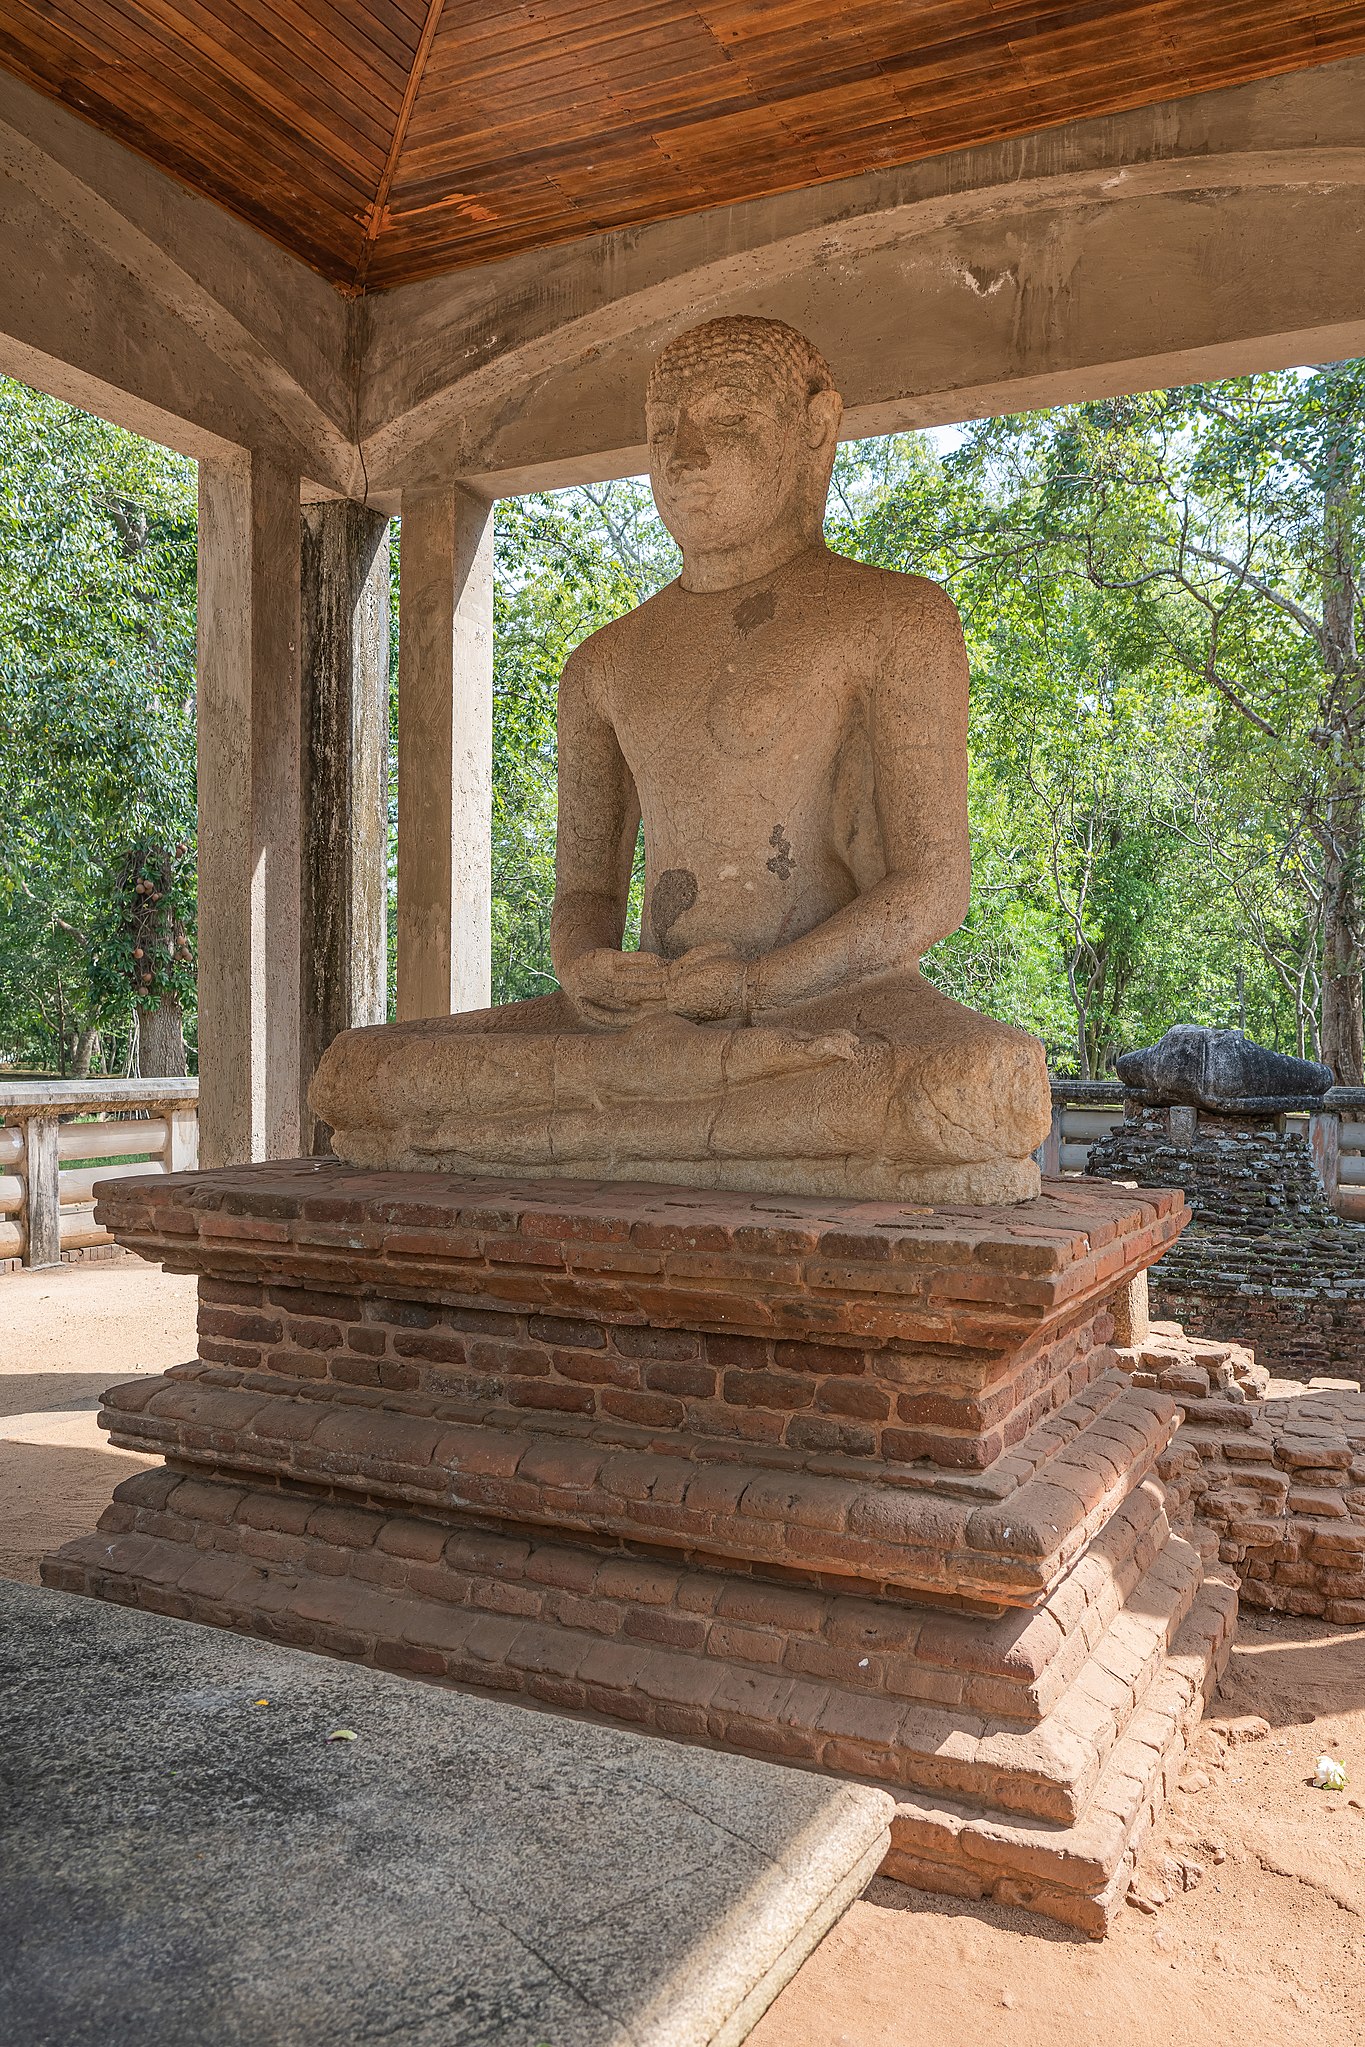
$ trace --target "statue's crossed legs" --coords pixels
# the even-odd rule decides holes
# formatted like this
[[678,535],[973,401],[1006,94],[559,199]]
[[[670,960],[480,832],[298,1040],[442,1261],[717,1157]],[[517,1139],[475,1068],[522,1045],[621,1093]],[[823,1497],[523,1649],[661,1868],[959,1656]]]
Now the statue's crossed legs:
[[562,992],[478,1012],[344,1034],[327,1053],[313,1091],[314,1110],[333,1126],[338,1155],[369,1167],[668,1182],[730,1189],[956,1202],[1016,1202],[1037,1192],[1039,1171],[1030,1155],[1048,1133],[1051,1103],[1043,1049],[1036,1039],[952,1002],[913,971],[899,971],[804,1002],[750,1024],[699,1024],[661,1012],[618,1030],[587,1028]]

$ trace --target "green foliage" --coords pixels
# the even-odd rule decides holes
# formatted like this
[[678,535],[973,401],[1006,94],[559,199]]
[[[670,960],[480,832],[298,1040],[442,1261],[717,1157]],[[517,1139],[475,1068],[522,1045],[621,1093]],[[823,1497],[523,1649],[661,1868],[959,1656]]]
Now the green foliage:
[[[497,510],[496,545],[493,777],[493,1000],[501,1002],[546,992],[556,986],[549,951],[550,914],[553,900],[557,761],[555,727],[559,675],[568,656],[584,638],[645,598],[676,574],[677,556],[655,513],[647,488],[634,481],[501,502]],[[641,876],[638,857],[627,944],[637,943]]]
[[[168,991],[193,1004],[195,802],[193,728],[195,597],[195,481],[193,464],[20,385],[0,380],[0,1060],[61,1071],[96,1031],[113,1040],[130,1030],[133,1000],[151,1007]],[[156,919],[150,918],[141,878],[157,891]]]
[[[964,619],[973,679],[969,794],[975,885],[965,925],[928,957],[925,971],[957,998],[1039,1032],[1059,1070],[1104,1071],[1123,1046],[1152,1039],[1176,1019],[1235,1024],[1287,1050],[1343,1043],[1343,991],[1360,985],[1365,698],[1359,657],[1365,365],[1349,363],[974,424],[939,451],[932,436],[900,435],[840,450],[827,526],[831,546],[868,562],[929,575],[950,588]],[[173,999],[192,1012],[194,963],[194,482],[192,465],[15,384],[0,383],[0,1059],[61,1070],[96,1030],[114,1059],[133,1010]],[[496,523],[492,996],[502,1002],[550,989],[558,675],[575,645],[675,575],[678,558],[639,480],[501,503]],[[638,942],[639,856],[629,942]],[[395,625],[401,537],[394,534]]]

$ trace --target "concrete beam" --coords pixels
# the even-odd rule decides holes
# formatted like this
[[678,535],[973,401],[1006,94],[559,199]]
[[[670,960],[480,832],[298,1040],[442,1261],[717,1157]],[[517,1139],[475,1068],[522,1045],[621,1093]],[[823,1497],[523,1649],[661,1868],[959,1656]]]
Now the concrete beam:
[[301,763],[299,478],[293,470],[258,456],[238,453],[200,464],[198,676],[200,1160],[206,1166],[297,1156],[301,1147],[300,981]]
[[436,491],[458,476],[486,497],[640,470],[643,385],[651,357],[674,332],[705,316],[743,309],[792,319],[827,351],[846,395],[851,436],[1365,351],[1365,58],[1352,60],[536,253],[351,303],[260,235],[11,78],[0,74],[1,369],[198,456],[246,446],[298,469],[308,496],[364,497],[390,511],[402,490]]
[[323,280],[258,233],[10,76],[0,71],[0,276],[0,374],[11,375],[194,457],[222,457],[230,447],[250,447],[291,466],[322,489],[358,496],[364,492],[354,434],[356,308]]
[[1353,60],[1227,90],[530,255],[394,291],[364,304],[360,414],[369,475],[376,488],[421,488],[457,473],[494,496],[642,470],[643,386],[653,354],[675,332],[706,317],[741,311],[787,318],[828,354],[846,399],[848,438],[1365,352],[1365,60]]
[[[303,514],[302,549],[302,975],[301,1052],[305,1090],[327,1045],[342,1030],[385,1021],[387,1000],[387,918],[390,555],[388,518],[360,504],[336,502],[311,506]],[[303,1144],[310,1153],[330,1153],[330,1130],[305,1110]]]
[[403,495],[401,535],[401,620],[398,715],[397,1015],[404,1020],[485,1007],[491,999],[491,786],[493,623],[493,521],[491,504],[458,487]]

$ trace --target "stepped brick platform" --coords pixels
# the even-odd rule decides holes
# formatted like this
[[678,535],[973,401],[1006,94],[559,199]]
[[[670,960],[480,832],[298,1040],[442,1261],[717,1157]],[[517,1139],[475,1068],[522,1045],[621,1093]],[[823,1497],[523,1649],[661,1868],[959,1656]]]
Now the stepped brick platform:
[[1133,1853],[1225,1657],[1236,1594],[1169,1525],[1159,1467],[1180,1418],[1175,1401],[1114,1368],[1113,1299],[1176,1238],[1188,1214],[1179,1193],[1060,1181],[1021,1207],[944,1209],[633,1186],[364,1173],[328,1160],[108,1183],[98,1213],[125,1246],[201,1278],[200,1356],[191,1364],[110,1390],[102,1419],[115,1443],[166,1459],[121,1486],[98,1531],[47,1560],[46,1582],[467,1687],[476,1686],[888,1785],[898,1800],[886,1873],[938,1890],[1009,1899],[1098,1934],[1125,1888]]

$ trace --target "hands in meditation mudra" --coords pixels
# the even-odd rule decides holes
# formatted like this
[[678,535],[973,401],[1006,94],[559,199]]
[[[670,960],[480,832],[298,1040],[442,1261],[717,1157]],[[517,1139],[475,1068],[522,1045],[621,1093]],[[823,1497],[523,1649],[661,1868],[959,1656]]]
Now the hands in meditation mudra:
[[[311,1094],[342,1158],[367,1167],[683,1183],[703,1187],[952,1203],[1023,1201],[1039,1191],[1033,1152],[1050,1128],[1049,1080],[1038,1040],[954,1003],[920,976],[922,953],[959,926],[968,908],[967,661],[956,607],[935,583],[831,554],[822,523],[843,405],[823,358],[781,322],[729,317],[687,332],[661,353],[648,383],[647,416],[653,497],[684,558],[679,579],[583,643],[566,664],[560,689],[558,835],[552,949],[559,991],[494,1009],[345,1032],[324,1055]],[[643,817],[646,881],[639,952],[621,950],[637,831]]]

